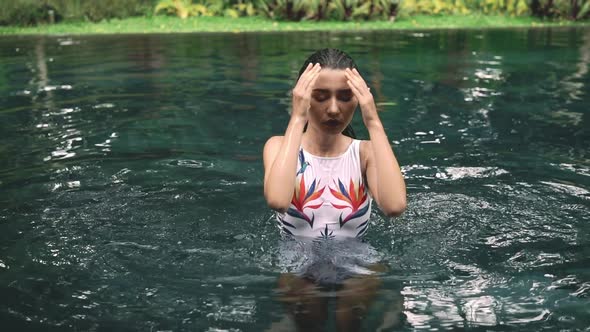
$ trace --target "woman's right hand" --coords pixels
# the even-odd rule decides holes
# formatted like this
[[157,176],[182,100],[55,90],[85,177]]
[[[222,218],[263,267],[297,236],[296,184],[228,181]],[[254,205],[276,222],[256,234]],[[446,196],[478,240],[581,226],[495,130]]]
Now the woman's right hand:
[[319,62],[314,65],[310,63],[300,77],[292,93],[292,117],[297,117],[304,120],[307,120],[307,113],[311,106],[310,102],[311,100],[311,94],[317,78],[321,69]]

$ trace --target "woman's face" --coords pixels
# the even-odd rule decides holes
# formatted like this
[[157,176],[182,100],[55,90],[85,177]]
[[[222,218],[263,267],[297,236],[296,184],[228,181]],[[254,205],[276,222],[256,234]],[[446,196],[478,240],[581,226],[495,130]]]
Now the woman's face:
[[321,69],[312,91],[311,98],[311,106],[309,114],[309,122],[311,126],[318,127],[320,130],[332,133],[341,133],[351,121],[358,102],[348,85],[343,69]]

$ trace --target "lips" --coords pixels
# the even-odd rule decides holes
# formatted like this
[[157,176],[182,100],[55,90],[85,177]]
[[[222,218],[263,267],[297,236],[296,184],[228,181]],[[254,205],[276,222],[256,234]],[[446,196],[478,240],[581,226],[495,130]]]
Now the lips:
[[341,122],[337,120],[333,119],[329,119],[331,120],[324,121],[323,124],[330,127],[336,127],[340,126]]

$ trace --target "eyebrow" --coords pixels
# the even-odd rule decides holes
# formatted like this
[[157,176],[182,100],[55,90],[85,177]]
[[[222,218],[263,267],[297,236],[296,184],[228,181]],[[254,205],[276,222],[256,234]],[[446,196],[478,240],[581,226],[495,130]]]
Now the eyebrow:
[[[326,93],[332,92],[328,89],[313,89],[313,91],[321,92]],[[340,90],[336,90],[336,92],[349,92],[352,90],[350,89],[338,89]]]

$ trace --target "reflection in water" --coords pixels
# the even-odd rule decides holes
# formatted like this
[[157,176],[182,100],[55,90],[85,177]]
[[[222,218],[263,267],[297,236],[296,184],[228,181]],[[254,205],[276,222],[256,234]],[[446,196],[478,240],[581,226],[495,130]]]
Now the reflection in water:
[[[38,93],[31,96],[34,104],[38,98],[44,99],[43,108],[39,110],[42,115],[42,122],[35,126],[46,136],[48,140],[58,144],[43,160],[45,161],[67,159],[76,156],[76,152],[74,151],[83,139],[81,131],[75,128],[76,122],[74,121],[71,113],[80,112],[79,107],[57,109],[54,100],[54,91],[61,90],[72,90],[72,86],[67,84],[58,86],[54,85],[49,85],[50,79],[50,75],[47,64],[46,53],[46,39],[40,37],[35,44],[35,50],[38,78],[36,83]],[[53,61],[52,57],[48,60]],[[34,79],[30,82],[34,83]]]
[[[334,325],[337,331],[379,330],[400,327],[403,307],[403,298],[397,285],[393,288],[389,285],[387,296],[379,296],[383,291],[383,282],[380,275],[387,271],[380,254],[368,244],[353,239],[337,240],[294,239],[290,238],[280,241],[278,263],[281,268],[277,289],[279,301],[284,304],[287,316],[280,321],[272,324],[269,330],[276,330],[286,326],[295,327],[297,331],[321,331],[328,325]],[[386,310],[379,312],[373,310],[379,300],[379,306],[387,306]]]
[[582,42],[579,47],[579,58],[576,65],[576,71],[562,80],[560,82],[562,86],[561,90],[568,95],[569,99],[566,103],[570,103],[574,100],[581,100],[581,96],[585,93],[584,90],[585,85],[583,81],[580,82],[588,72],[590,65],[590,30],[586,30],[583,34],[582,38]]
[[[203,331],[212,330],[259,331],[296,327],[290,316],[304,308],[294,300],[325,303],[327,330],[337,330],[337,313],[362,313],[362,326],[370,330],[453,330],[457,329],[582,330],[590,326],[588,310],[590,239],[588,132],[588,30],[529,30],[278,34],[168,35],[39,38],[17,37],[0,38],[0,187],[0,319],[10,329],[145,330]],[[393,221],[382,218],[375,210],[366,240],[381,255],[386,271],[347,279],[356,296],[342,289],[320,289],[316,285],[286,286],[306,282],[287,273],[279,259],[278,233],[263,200],[260,151],[266,137],[280,134],[288,120],[288,95],[300,62],[319,45],[340,47],[352,53],[375,90],[384,123],[403,168],[409,190],[408,213]],[[362,139],[368,137],[359,115],[353,124]]]

